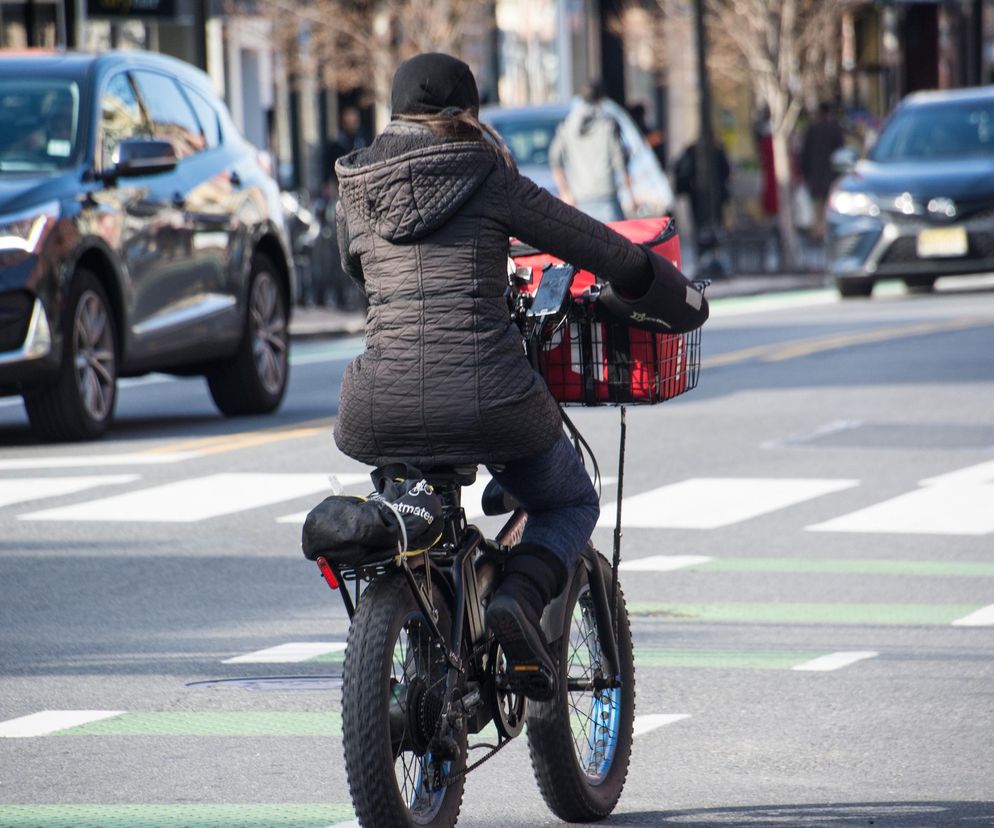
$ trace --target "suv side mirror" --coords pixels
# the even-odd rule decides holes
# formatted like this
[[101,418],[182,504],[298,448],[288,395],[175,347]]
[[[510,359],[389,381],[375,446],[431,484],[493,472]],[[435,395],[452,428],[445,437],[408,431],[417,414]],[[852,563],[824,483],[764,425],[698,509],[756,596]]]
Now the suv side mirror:
[[110,172],[112,177],[134,177],[164,173],[176,169],[178,158],[174,147],[170,142],[147,139],[124,139],[117,147],[114,154],[115,165]]
[[834,151],[830,158],[831,169],[837,174],[842,175],[849,173],[855,167],[859,157],[855,151],[847,147],[843,147]]

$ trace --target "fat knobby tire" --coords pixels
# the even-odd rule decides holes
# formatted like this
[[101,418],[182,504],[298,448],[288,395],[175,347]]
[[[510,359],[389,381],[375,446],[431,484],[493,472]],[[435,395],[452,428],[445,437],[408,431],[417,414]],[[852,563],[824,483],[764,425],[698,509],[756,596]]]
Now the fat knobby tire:
[[[556,700],[542,703],[528,702],[527,735],[532,765],[538,786],[547,805],[554,814],[566,822],[591,822],[603,819],[613,811],[621,795],[627,777],[633,737],[635,694],[633,651],[628,614],[623,596],[619,589],[618,626],[618,645],[622,681],[621,702],[616,750],[609,771],[596,785],[586,776],[577,759],[572,732],[569,699],[565,681],[561,681]],[[582,590],[588,584],[585,567],[571,583],[566,609],[562,645],[560,649],[561,677],[565,677],[573,612]],[[611,584],[611,569],[605,559],[598,557],[607,584]]]
[[[390,674],[395,644],[406,620],[420,614],[405,578],[398,572],[376,579],[363,594],[350,628],[345,656],[342,705],[343,739],[346,769],[352,801],[360,824],[369,828],[451,828],[457,822],[463,794],[464,777],[445,788],[444,801],[436,814],[429,820],[414,820],[397,784],[390,735]],[[449,614],[441,594],[436,587],[434,594],[435,605],[439,610],[439,625],[445,635],[450,625]],[[461,745],[465,756],[464,738]]]

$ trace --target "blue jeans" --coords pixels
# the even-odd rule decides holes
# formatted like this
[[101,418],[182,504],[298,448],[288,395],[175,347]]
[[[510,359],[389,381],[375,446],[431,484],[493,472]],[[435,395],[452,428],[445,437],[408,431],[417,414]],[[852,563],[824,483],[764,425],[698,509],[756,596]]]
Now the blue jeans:
[[540,545],[555,553],[569,569],[576,561],[589,540],[599,516],[599,498],[574,446],[563,432],[552,448],[540,454],[508,462],[502,467],[489,467],[489,471],[502,487],[527,510],[528,519],[521,542]]

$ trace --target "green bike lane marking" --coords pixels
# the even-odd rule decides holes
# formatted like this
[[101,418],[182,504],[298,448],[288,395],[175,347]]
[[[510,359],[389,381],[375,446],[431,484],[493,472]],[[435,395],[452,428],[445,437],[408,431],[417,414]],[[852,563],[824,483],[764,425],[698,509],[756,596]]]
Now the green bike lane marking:
[[774,557],[714,557],[699,555],[654,555],[622,561],[622,577],[632,577],[632,573],[667,573],[683,570],[698,572],[747,572],[807,574],[870,575],[930,577],[994,577],[994,562],[980,561],[953,561],[886,559],[825,559]]
[[773,651],[672,649],[642,648],[636,645],[635,650],[635,662],[638,667],[746,669],[779,670],[790,670],[795,666],[826,654],[824,651]]
[[628,604],[629,615],[684,621],[792,624],[865,625],[901,626],[906,625],[948,625],[979,609],[976,604],[892,604],[846,603],[780,603],[734,602],[697,604],[658,602],[632,602]]
[[185,828],[269,828],[326,828],[334,823],[355,819],[351,804],[88,804],[54,804],[12,805],[0,804],[0,827],[5,828],[176,828],[181,825]]
[[927,561],[872,559],[826,559],[822,560],[787,558],[720,558],[685,567],[694,571],[727,572],[769,572],[811,574],[854,574],[933,577],[994,577],[994,563],[970,561]]

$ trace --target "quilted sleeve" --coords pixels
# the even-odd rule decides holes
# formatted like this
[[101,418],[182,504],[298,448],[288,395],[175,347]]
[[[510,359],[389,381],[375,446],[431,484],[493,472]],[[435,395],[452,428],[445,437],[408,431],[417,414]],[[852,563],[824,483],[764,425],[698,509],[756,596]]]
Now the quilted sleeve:
[[623,288],[639,291],[652,279],[652,270],[645,250],[581,211],[566,204],[513,169],[507,168],[505,173],[507,187],[509,227],[510,234],[527,244],[588,271]]

